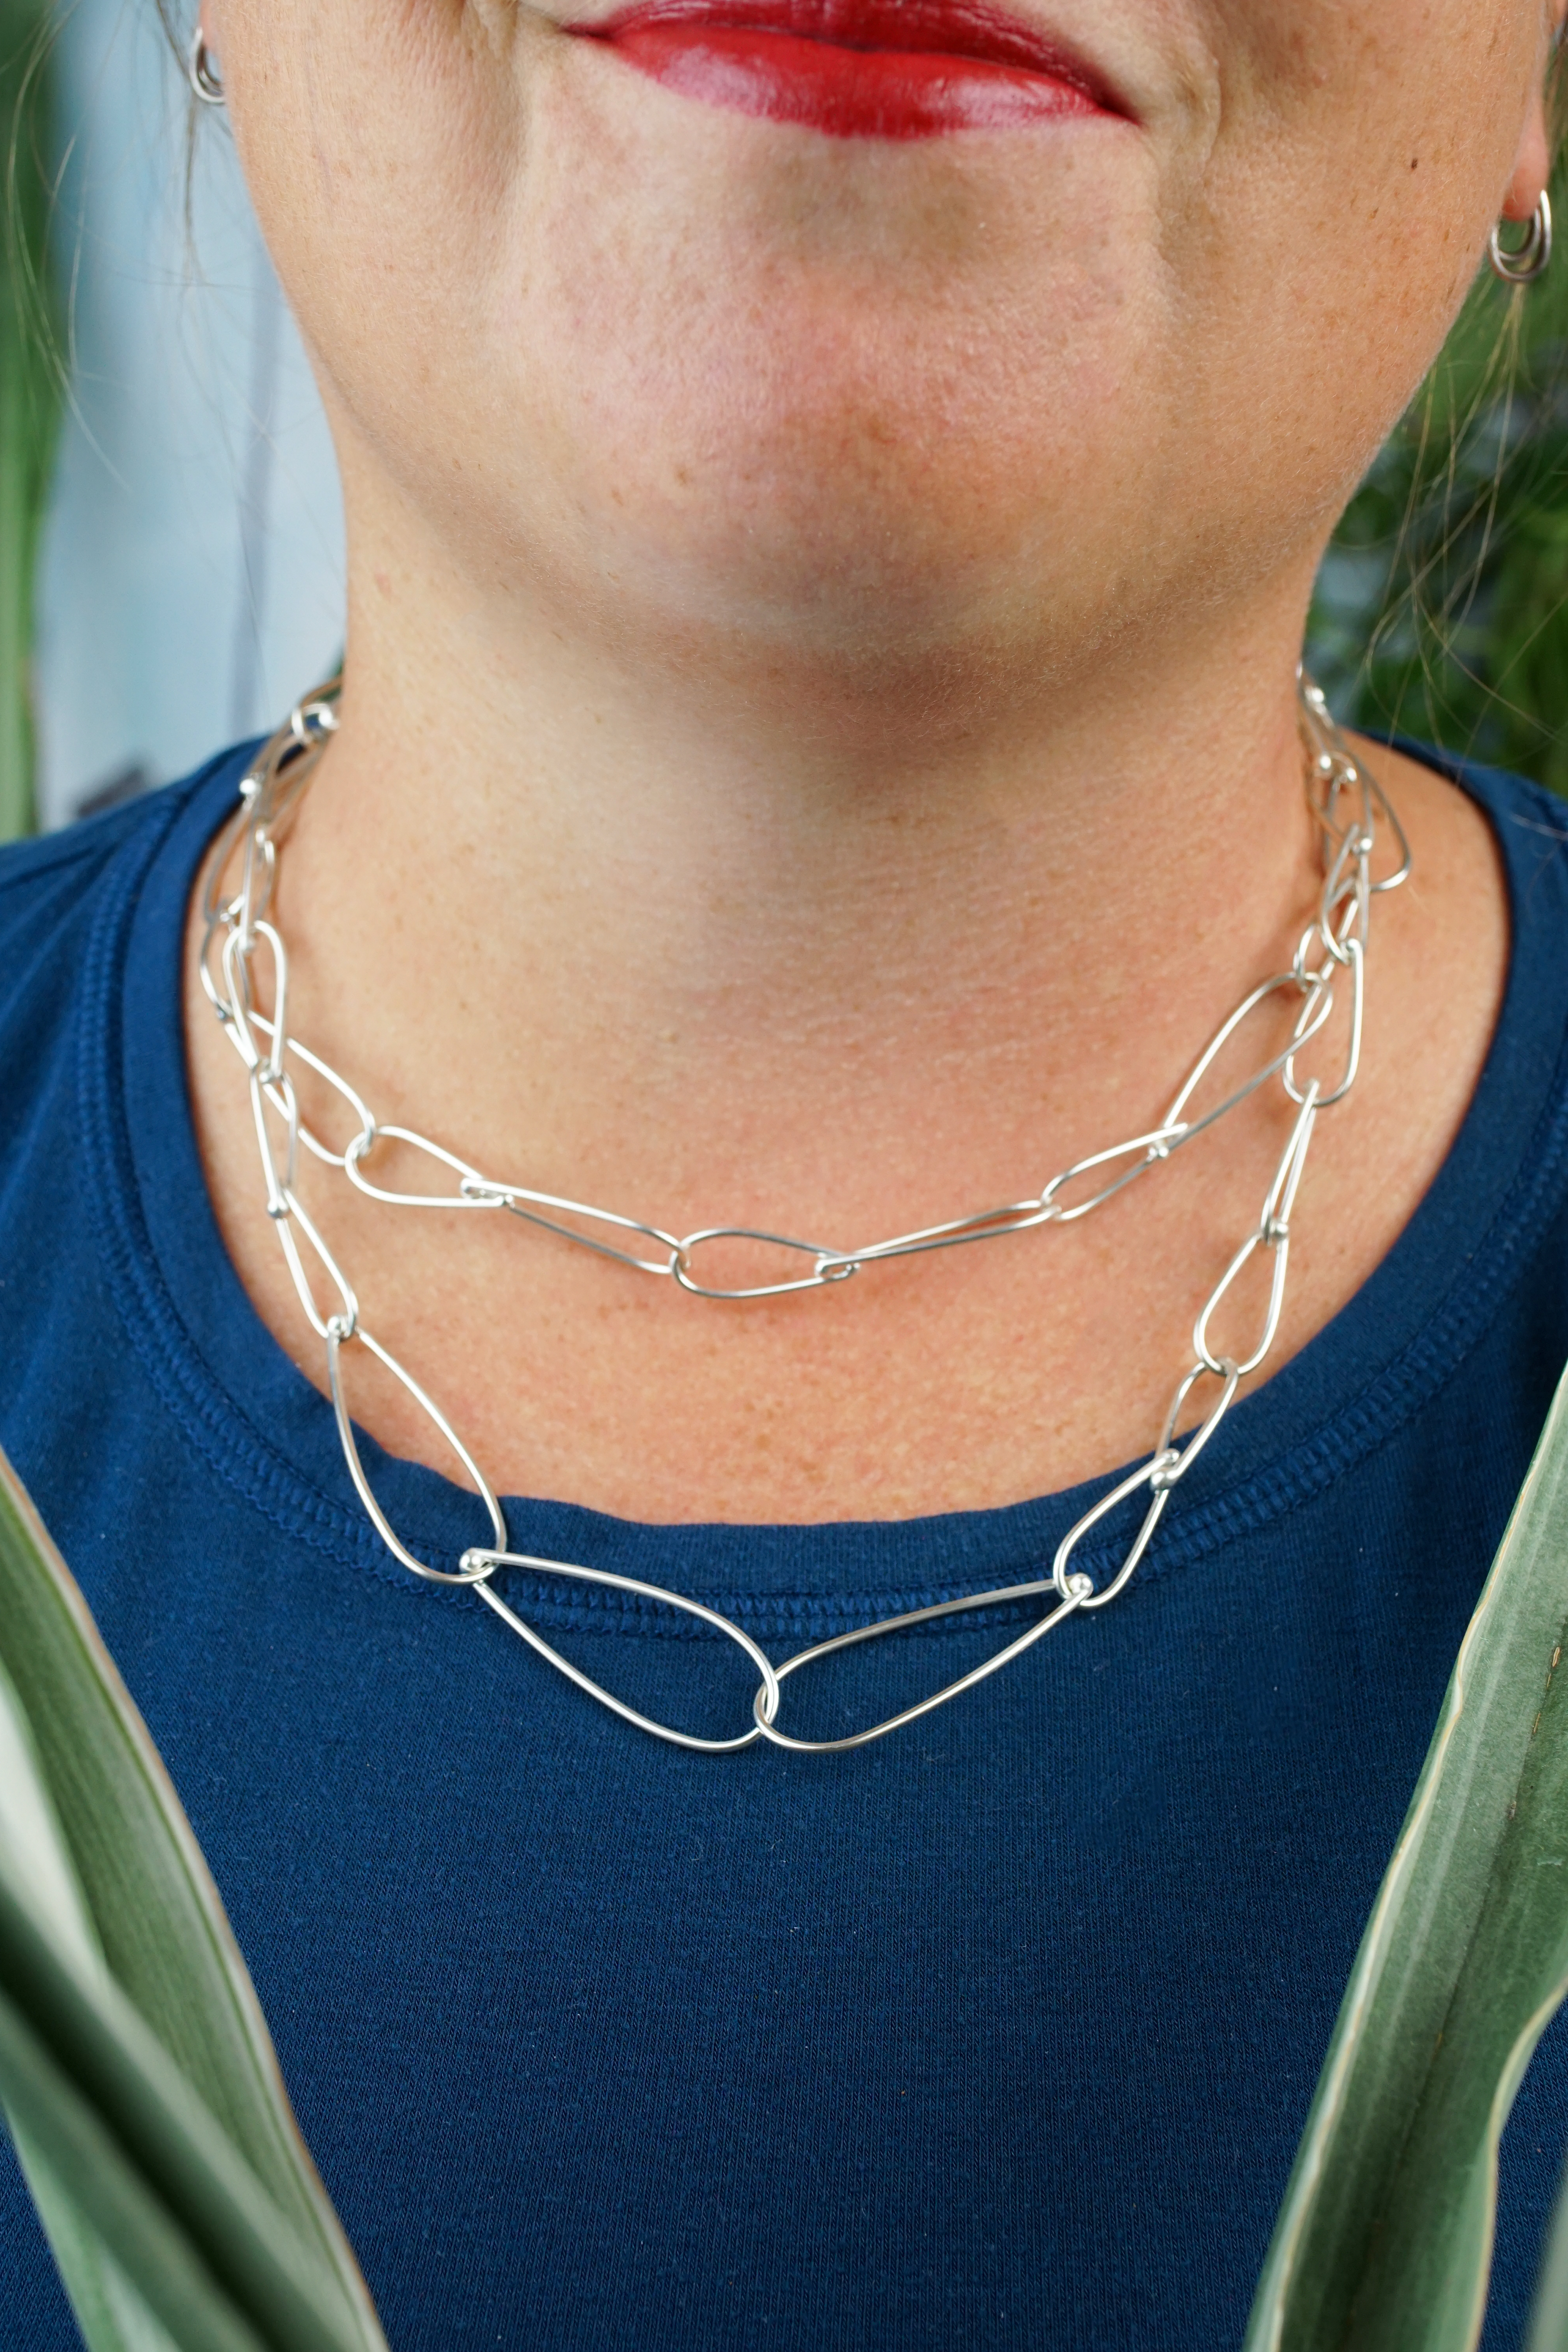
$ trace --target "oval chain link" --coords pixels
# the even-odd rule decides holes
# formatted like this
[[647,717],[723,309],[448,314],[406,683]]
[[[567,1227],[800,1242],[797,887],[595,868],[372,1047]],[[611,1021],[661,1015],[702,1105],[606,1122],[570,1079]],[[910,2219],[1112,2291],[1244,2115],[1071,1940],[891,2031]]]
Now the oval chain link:
[[[1027,1199],[846,1250],[747,1226],[707,1226],[681,1237],[653,1223],[487,1176],[467,1160],[407,1127],[380,1124],[357,1089],[287,1030],[287,950],[272,919],[279,851],[321,750],[337,726],[338,679],[298,706],[241,783],[241,805],[219,843],[204,896],[200,978],[209,1002],[245,1065],[269,1214],[306,1318],[325,1345],[329,1387],[346,1465],[370,1521],[392,1555],[416,1577],[470,1588],[510,1630],[585,1693],[632,1726],[681,1748],[709,1754],[735,1752],[760,1739],[800,1754],[853,1749],[911,1723],[999,1671],[1073,1614],[1103,1608],[1124,1590],[1145,1558],[1174,1489],[1215,1435],[1244,1380],[1262,1365],[1276,1340],[1286,1293],[1292,1212],[1318,1117],[1348,1095],[1359,1070],[1371,903],[1409,875],[1409,844],[1385,792],[1346,747],[1315,684],[1298,674],[1309,804],[1321,839],[1323,883],[1290,970],[1258,983],[1210,1036],[1157,1128],[1077,1160]],[[753,1300],[831,1286],[877,1263],[1081,1220],[1225,1117],[1275,1076],[1298,1112],[1258,1219],[1199,1310],[1193,1328],[1194,1364],[1176,1385],[1155,1452],[1085,1511],[1060,1541],[1048,1576],[908,1611],[812,1643],[777,1666],[735,1621],[686,1595],[611,1571],[510,1551],[501,1501],[439,1405],[364,1326],[355,1292],[296,1192],[300,1146],[379,1203],[411,1209],[506,1212],[589,1250],[712,1300]],[[492,1588],[496,1570],[508,1567],[607,1588],[704,1622],[737,1644],[759,1676],[747,1727],[728,1739],[701,1738],[644,1717],[570,1663]],[[839,1652],[916,1626],[1033,1601],[1050,1602],[1043,1614],[973,1669],[883,1722],[829,1740],[798,1739],[778,1727],[781,1685],[790,1675]],[[402,1385],[457,1456],[488,1517],[494,1543],[465,1549],[454,1570],[435,1568],[408,1549],[383,1512],[365,1472],[348,1405],[342,1358],[361,1345]],[[1292,990],[1300,1001],[1289,1042],[1209,1108],[1189,1115],[1203,1080],[1253,1013]],[[1271,1259],[1262,1323],[1248,1353],[1217,1352],[1209,1325],[1258,1252]],[[716,1244],[749,1244],[809,1261],[800,1273],[740,1286],[703,1283],[693,1256]],[[342,1149],[334,1149],[301,1116],[288,1062],[295,1058],[337,1093],[357,1124]],[[1114,1570],[1100,1587],[1071,1561],[1087,1537],[1141,1496],[1144,1513]],[[1297,1059],[1330,1023],[1341,978],[1350,990],[1343,1065],[1333,1086],[1298,1077]],[[374,1181],[366,1165],[382,1143],[420,1153],[456,1181],[439,1191],[412,1192]],[[1211,1409],[1179,1444],[1176,1433],[1196,1385],[1207,1378],[1220,1383]],[[257,950],[271,964],[271,1012],[255,1001]],[[1393,835],[1397,858],[1389,872],[1374,874],[1380,825]],[[299,1240],[338,1296],[323,1312]],[[225,878],[238,855],[238,888],[225,898]],[[620,1238],[651,1244],[656,1255],[617,1244]],[[1061,1197],[1088,1179],[1086,1197]]]

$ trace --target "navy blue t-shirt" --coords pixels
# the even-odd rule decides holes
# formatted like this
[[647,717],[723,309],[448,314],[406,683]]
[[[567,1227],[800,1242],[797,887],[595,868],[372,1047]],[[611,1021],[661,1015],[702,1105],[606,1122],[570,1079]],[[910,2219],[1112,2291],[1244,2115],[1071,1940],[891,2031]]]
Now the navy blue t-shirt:
[[[182,914],[203,849],[235,798],[234,754],[186,785],[0,856],[0,1439],[52,1527],[175,1779],[257,1985],[301,2125],[370,2280],[393,2351],[969,2352],[972,2347],[1211,2352],[1237,2344],[1350,1965],[1428,1740],[1453,1657],[1568,1353],[1568,811],[1494,772],[1462,778],[1495,823],[1512,889],[1513,948],[1505,1006],[1473,1106],[1444,1168],[1391,1255],[1332,1325],[1234,1412],[1169,1507],[1148,1561],[1121,1601],[904,1732],[859,1753],[703,1758],[641,1736],[577,1693],[469,1596],[414,1581],[380,1549],[349,1486],[329,1410],[255,1317],[219,1240],[194,1145],[181,1039]],[[513,1545],[683,1590],[740,1619],[774,1654],[898,1610],[1034,1576],[1103,1481],[1010,1508],[882,1524],[641,1527],[543,1499],[507,1504]],[[514,1575],[509,1597],[599,1679],[669,1720],[743,1722],[754,1677],[730,1643],[621,1595]],[[1489,2352],[1517,2346],[1568,2117],[1568,2036],[1552,2030],[1525,2083],[1508,2134]],[[974,1663],[1007,1629],[951,1622],[858,1649],[797,1704],[821,1732],[879,1719]],[[0,2338],[36,2352],[76,2340],[13,2158],[0,2147]],[[485,1537],[472,1495],[361,1441],[392,1522],[432,1557]]]

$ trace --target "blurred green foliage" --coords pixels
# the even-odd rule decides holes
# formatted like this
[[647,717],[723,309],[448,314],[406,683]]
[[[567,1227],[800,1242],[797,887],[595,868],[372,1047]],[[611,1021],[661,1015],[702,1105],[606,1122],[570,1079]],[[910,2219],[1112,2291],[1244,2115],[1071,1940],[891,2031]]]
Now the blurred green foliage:
[[1559,233],[1554,261],[1534,286],[1510,290],[1484,268],[1435,368],[1350,505],[1319,574],[1306,658],[1340,719],[1374,733],[1395,730],[1521,772],[1568,794],[1568,172],[1559,169],[1553,188]]
[[34,573],[60,402],[59,336],[47,259],[49,194],[48,37],[52,15],[50,0],[0,0],[0,164],[4,173],[4,238],[0,242],[0,840],[28,831],[33,822],[34,744],[30,668]]

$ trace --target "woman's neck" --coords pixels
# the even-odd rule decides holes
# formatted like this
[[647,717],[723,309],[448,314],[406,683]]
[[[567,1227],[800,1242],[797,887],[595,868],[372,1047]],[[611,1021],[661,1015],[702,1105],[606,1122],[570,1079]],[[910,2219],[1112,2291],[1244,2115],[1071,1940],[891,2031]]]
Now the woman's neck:
[[1226,642],[1214,679],[1173,649],[1101,661],[1092,696],[1066,680],[1042,689],[937,650],[897,672],[821,661],[643,662],[630,677],[612,654],[536,629],[424,631],[411,647],[378,589],[358,604],[341,726],[287,848],[281,907],[293,953],[298,1022],[425,1129],[555,1189],[590,1185],[677,1227],[732,1219],[807,1227],[944,1213],[1145,1122],[1209,1024],[1250,980],[1281,961],[1311,897],[1315,845],[1304,808],[1288,618],[1272,646]]
[[[1175,633],[1098,649],[1092,694],[1062,670],[1037,689],[1023,660],[966,665],[950,645],[904,665],[740,661],[733,647],[619,647],[511,603],[507,633],[477,599],[461,615],[422,585],[418,626],[402,627],[392,570],[356,599],[343,719],[284,850],[276,912],[290,952],[290,1031],[363,1090],[380,1119],[410,1126],[499,1179],[589,1202],[675,1231],[742,1223],[840,1249],[1036,1192],[1056,1170],[1155,1123],[1215,1025],[1256,982],[1288,963],[1318,887],[1293,695],[1290,599],[1183,646]],[[442,1403],[497,1485],[649,1519],[881,1517],[1009,1502],[1104,1470],[1150,1447],[1191,1353],[1192,1316],[1257,1216],[1294,1113],[1279,1088],[1260,1088],[1229,1120],[1085,1223],[885,1265],[808,1297],[715,1306],[500,1216],[426,1217],[382,1206],[311,1165],[300,1180],[374,1329]],[[1302,1189],[1278,1366],[1340,1307],[1393,1242],[1449,1145],[1489,1040],[1506,959],[1506,913],[1483,820],[1451,787],[1390,755],[1390,779],[1416,849],[1417,881],[1377,907],[1363,1074],[1353,1099],[1322,1121]],[[257,1310],[319,1386],[325,1374],[267,1219],[243,1076],[193,983],[189,1037],[197,1123],[221,1227]],[[350,1408],[383,1444],[451,1470],[427,1421],[357,1356]]]

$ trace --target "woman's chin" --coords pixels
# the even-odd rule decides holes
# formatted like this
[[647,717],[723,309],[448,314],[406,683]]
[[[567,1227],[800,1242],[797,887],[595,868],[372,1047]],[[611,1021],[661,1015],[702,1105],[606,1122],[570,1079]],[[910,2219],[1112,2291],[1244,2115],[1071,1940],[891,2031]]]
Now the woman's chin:
[[748,643],[775,659],[794,646],[805,656],[922,658],[935,645],[988,634],[1048,581],[1051,547],[1075,535],[1064,515],[1052,529],[1049,488],[1020,477],[1006,450],[941,452],[913,421],[901,431],[882,415],[841,415],[811,430],[798,416],[774,436],[756,433],[735,444],[715,434],[683,457],[681,436],[664,433],[644,446],[590,445],[547,492],[554,512],[518,518],[519,531],[534,542],[530,569],[566,586],[581,619],[590,602],[602,606],[599,631],[727,645],[737,656]]
[[[907,319],[805,300],[759,317],[748,303],[712,304],[671,362],[648,366],[648,342],[601,334],[536,376],[510,468],[528,505],[518,524],[550,563],[564,562],[673,625],[831,646],[925,646],[1046,592],[1057,572],[1084,576],[1070,554],[1135,520],[1143,464],[1106,467],[1103,454],[1128,436],[1114,355],[1097,361],[1091,334],[1065,367],[1047,362],[1032,382],[1018,353],[948,333],[939,320],[923,337]],[[564,403],[538,393],[561,382],[593,389]],[[483,527],[506,529],[506,516],[489,509]]]

